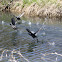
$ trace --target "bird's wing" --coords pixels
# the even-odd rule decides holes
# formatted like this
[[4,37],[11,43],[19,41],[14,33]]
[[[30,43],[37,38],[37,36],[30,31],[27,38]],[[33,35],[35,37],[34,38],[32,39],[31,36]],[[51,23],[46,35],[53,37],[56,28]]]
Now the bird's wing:
[[18,16],[16,17],[22,17],[24,14],[24,12]]
[[39,30],[34,33],[35,34],[37,34],[42,28],[39,29]]
[[13,15],[15,18],[19,18],[23,16],[24,15],[24,11],[23,13],[17,16]]
[[13,18],[11,18],[11,21],[14,26],[15,24],[15,19]]
[[29,29],[25,29],[30,33],[32,33]]

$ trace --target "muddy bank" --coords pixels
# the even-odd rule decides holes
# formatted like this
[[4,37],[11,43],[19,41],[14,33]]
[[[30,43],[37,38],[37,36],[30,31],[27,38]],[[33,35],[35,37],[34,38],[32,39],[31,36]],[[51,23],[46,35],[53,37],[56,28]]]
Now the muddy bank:
[[[44,6],[40,5],[39,5],[35,2],[29,5],[25,5],[27,4],[23,5],[23,1],[15,1],[11,3],[10,6],[10,11],[16,13],[20,13],[25,12],[25,15],[29,16],[33,16],[37,17],[35,16],[44,17],[48,16],[51,17],[62,17],[62,2],[61,1],[56,4],[52,4],[49,2],[45,5]],[[1,9],[1,5],[0,7]],[[4,7],[3,5],[2,7]],[[60,4],[60,5],[59,6],[59,4]],[[1,10],[0,9],[0,11],[1,11]]]

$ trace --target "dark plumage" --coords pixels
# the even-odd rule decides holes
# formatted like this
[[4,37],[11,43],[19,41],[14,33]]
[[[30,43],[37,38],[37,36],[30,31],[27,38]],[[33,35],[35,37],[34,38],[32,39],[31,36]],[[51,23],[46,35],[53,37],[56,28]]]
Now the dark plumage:
[[34,38],[38,36],[34,35],[37,33],[32,33],[29,29],[25,29],[29,32],[27,33]]
[[25,14],[23,13],[18,16],[13,15],[17,20],[21,20],[21,17]]
[[15,24],[15,19],[13,18],[11,18],[11,21],[14,26]]
[[29,29],[25,29],[27,30],[29,35],[33,37],[31,38],[36,38],[37,39],[37,43],[38,41],[37,35],[36,35],[39,30],[35,32],[31,32]]
[[20,17],[15,17],[18,19],[16,20],[21,20]]
[[15,31],[17,28],[15,23],[15,19],[13,18],[11,18],[11,24],[10,24]]
[[22,19],[18,16],[13,15],[17,20],[21,20]]

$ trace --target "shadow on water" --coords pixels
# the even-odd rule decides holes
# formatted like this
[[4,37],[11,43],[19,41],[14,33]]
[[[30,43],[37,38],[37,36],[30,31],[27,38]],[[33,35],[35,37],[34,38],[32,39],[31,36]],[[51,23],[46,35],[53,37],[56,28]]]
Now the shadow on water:
[[[11,21],[12,16],[11,15],[10,13],[0,13],[0,61],[3,62],[42,62],[40,61],[45,62],[61,62],[62,60],[62,19],[60,18],[61,19],[57,18],[52,18],[52,19],[47,17],[45,18],[37,18],[39,17],[35,18],[23,17],[21,18],[22,20],[23,21],[19,20],[23,23],[19,24],[17,24],[18,30],[13,30],[11,26],[9,25]],[[30,29],[33,33],[33,31],[36,32],[39,28],[40,30],[37,34],[39,40],[38,44],[37,41],[32,38],[28,33],[26,30],[26,28]],[[18,15],[17,13],[16,15]]]
[[17,32],[13,32],[12,35],[11,40],[14,46],[15,46],[17,45],[16,41],[17,43],[17,34],[18,36]]

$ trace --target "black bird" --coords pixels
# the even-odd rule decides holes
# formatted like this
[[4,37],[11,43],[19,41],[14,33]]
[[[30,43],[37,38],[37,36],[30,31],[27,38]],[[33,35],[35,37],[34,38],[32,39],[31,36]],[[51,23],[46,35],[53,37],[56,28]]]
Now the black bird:
[[11,24],[10,24],[15,31],[17,29],[16,25],[15,20],[14,18],[11,18]]
[[18,16],[15,16],[14,14],[14,16],[17,20],[21,20],[20,16],[21,17],[25,14],[23,13]]
[[28,29],[25,30],[27,30],[29,35],[32,36],[33,40],[35,37],[37,40],[38,43],[39,41],[38,40],[37,33],[41,30],[39,29],[38,31],[34,32],[32,32]]

